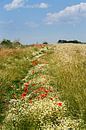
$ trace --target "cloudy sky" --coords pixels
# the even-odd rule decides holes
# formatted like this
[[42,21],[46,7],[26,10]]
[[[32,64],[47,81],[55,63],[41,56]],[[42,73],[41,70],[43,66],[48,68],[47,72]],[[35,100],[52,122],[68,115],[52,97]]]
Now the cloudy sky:
[[4,37],[5,38],[12,40],[19,40],[23,42],[23,43],[32,44],[30,43],[43,42],[45,41],[50,42],[55,42],[59,40],[60,39],[66,39],[71,40],[75,39],[83,41],[86,41],[86,0],[0,0],[0,39],[1,41]]

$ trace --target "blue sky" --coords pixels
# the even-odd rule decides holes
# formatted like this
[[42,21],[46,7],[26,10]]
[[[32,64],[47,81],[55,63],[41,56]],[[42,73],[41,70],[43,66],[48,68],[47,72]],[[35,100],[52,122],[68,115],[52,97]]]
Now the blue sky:
[[75,39],[83,41],[86,41],[86,35],[85,37],[86,31],[86,0],[0,0],[0,40],[4,39],[4,38],[12,40],[20,40],[21,42],[29,44],[39,42],[45,42],[43,41],[52,42],[56,42],[60,39],[66,39],[71,40]]

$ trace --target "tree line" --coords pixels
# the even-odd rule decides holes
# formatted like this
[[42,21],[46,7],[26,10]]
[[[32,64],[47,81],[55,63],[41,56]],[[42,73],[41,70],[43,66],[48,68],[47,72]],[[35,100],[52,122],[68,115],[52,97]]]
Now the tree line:
[[17,40],[13,41],[13,42],[7,39],[3,39],[0,43],[0,48],[4,48],[2,47],[7,48],[11,48],[22,47],[23,45]]
[[58,40],[57,44],[58,43],[70,43],[81,44],[85,44],[85,42],[83,42],[76,40]]
[[[31,44],[26,45],[21,43],[19,40],[16,40],[12,42],[12,41],[7,39],[3,39],[0,43],[0,48],[4,48],[2,47],[7,48],[11,48],[24,47],[30,46]],[[68,43],[81,44],[86,44],[85,42],[83,42],[76,40],[58,40],[57,43],[59,43],[63,44]],[[44,44],[49,44],[49,43],[45,41],[46,42],[41,43]],[[38,43],[37,42],[37,44],[38,44]]]

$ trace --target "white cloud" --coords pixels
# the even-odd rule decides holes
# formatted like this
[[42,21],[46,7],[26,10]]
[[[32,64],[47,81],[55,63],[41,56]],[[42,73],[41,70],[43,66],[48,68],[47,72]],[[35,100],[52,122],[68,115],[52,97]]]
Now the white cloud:
[[14,9],[21,8],[19,7],[26,8],[40,8],[44,9],[45,7],[45,9],[48,8],[48,4],[46,3],[33,4],[33,5],[26,4],[27,0],[12,0],[12,2],[5,5],[4,8],[8,11],[10,11]]
[[39,3],[39,4],[27,5],[24,7],[29,8],[40,8],[44,9],[45,7],[45,9],[49,7],[50,6],[46,3]]
[[51,24],[59,22],[68,22],[77,21],[86,16],[86,3],[81,3],[79,4],[67,7],[65,9],[58,12],[52,13],[48,13],[47,16],[46,20],[47,24]]
[[12,0],[12,2],[5,5],[4,8],[8,11],[18,8],[25,6],[24,5],[24,0]]
[[41,3],[37,6],[40,8],[48,8],[48,4],[46,3]]

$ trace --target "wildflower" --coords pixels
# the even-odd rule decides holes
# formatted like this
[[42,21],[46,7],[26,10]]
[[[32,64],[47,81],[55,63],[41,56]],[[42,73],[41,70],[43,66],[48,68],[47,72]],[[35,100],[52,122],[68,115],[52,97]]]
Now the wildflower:
[[38,90],[34,90],[33,93],[38,93]]
[[9,87],[14,88],[13,84],[12,86]]
[[37,84],[32,84],[32,86],[35,86]]
[[44,91],[47,93],[50,91],[46,89]]
[[50,91],[44,88],[45,87],[41,87],[34,91],[35,93],[39,92],[43,92],[48,93]]
[[48,95],[46,94],[41,94],[37,97],[43,99],[44,98]]
[[21,98],[25,99],[23,98],[25,98],[27,93],[25,92],[23,92],[21,96]]
[[41,87],[39,88],[35,90],[34,89],[34,93],[39,93],[40,91],[44,91],[44,89],[45,88]]
[[24,82],[24,86],[28,87],[29,83],[29,82],[25,83]]
[[58,102],[57,104],[60,108],[62,106],[62,102]]
[[53,90],[51,86],[49,86],[49,91],[52,92],[53,92]]
[[32,62],[33,67],[34,66],[38,64],[38,62],[39,61],[35,60],[33,61]]
[[53,98],[52,97],[49,99],[53,101]]
[[24,87],[24,92],[28,93],[26,92],[28,92],[28,88],[26,87]]
[[44,87],[41,87],[37,90],[42,91],[46,90],[45,89]]

